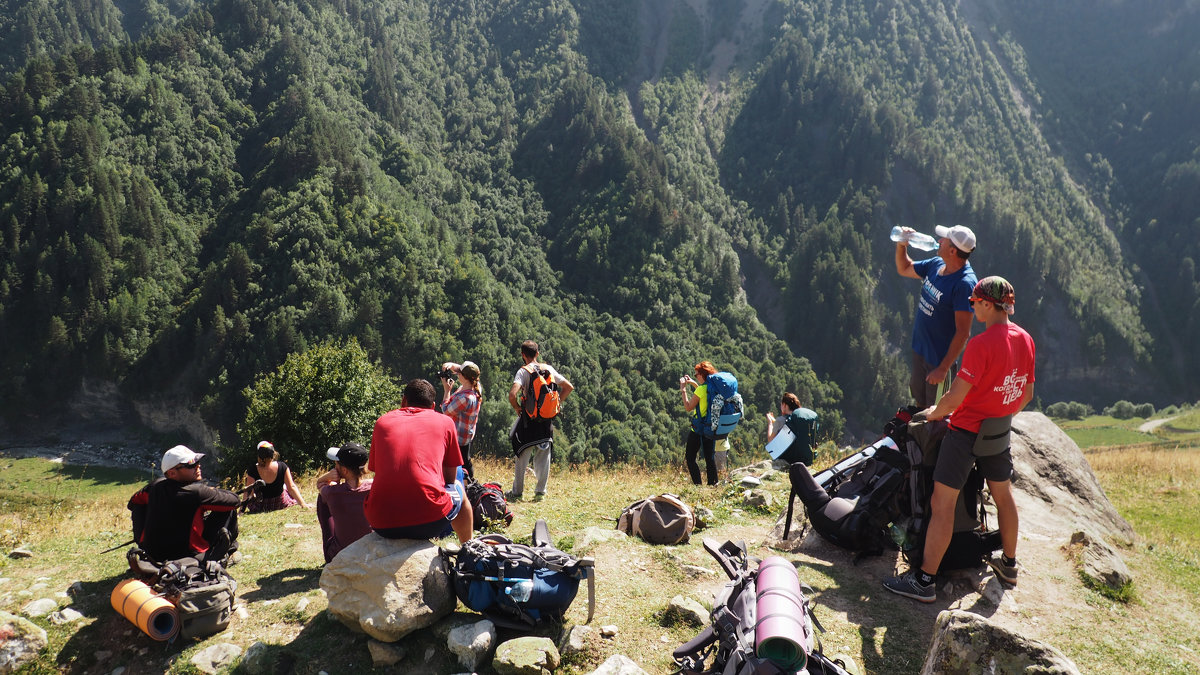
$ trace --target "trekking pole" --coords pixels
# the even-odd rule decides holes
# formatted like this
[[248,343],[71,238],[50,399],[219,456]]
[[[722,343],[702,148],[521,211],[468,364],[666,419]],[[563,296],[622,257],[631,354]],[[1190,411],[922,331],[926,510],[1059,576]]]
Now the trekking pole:
[[136,543],[136,539],[132,539],[128,541],[123,543],[122,543],[100,552],[100,554],[104,554]]

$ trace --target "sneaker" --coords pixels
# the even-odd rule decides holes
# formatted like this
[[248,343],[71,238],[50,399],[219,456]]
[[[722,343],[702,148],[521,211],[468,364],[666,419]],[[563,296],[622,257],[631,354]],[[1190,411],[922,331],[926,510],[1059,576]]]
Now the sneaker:
[[987,560],[987,564],[991,567],[998,579],[1007,584],[1013,586],[1017,584],[1018,569],[1015,560],[1013,565],[1006,565],[1003,561],[1001,554],[997,553]]
[[503,493],[507,502],[518,502],[522,501],[522,494],[513,494],[511,491]]
[[547,494],[543,492],[541,493],[535,493],[533,500],[535,502],[540,502],[544,500]]
[[934,584],[921,584],[917,578],[915,572],[911,571],[903,575],[886,579],[883,583],[884,587],[897,594],[926,603],[933,603],[936,599],[936,590]]

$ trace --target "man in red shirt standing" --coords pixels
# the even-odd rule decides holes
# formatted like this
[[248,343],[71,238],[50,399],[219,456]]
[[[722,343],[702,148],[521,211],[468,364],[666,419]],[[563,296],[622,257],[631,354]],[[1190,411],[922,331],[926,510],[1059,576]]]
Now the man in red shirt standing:
[[456,428],[452,419],[434,410],[435,393],[432,384],[422,379],[413,379],[405,387],[400,408],[386,413],[377,420],[372,437],[368,469],[376,474],[365,504],[366,517],[372,529],[384,538],[427,539],[447,536],[452,530],[463,543],[472,537],[473,513],[462,484],[461,473],[462,458],[458,445]]
[[1011,489],[1012,459],[1007,443],[1007,421],[1033,399],[1035,348],[1031,335],[1008,319],[1014,310],[1015,296],[1012,285],[1002,277],[990,276],[976,283],[970,300],[975,319],[985,324],[985,331],[968,341],[960,370],[949,391],[934,406],[924,411],[926,419],[937,420],[949,415],[949,426],[934,469],[934,491],[921,568],[884,581],[884,586],[895,593],[927,603],[936,601],[935,576],[952,537],[954,506],[973,466],[978,465],[996,505],[1003,552],[987,561],[999,579],[1008,585],[1017,584],[1016,548],[1018,536],[1018,513]]

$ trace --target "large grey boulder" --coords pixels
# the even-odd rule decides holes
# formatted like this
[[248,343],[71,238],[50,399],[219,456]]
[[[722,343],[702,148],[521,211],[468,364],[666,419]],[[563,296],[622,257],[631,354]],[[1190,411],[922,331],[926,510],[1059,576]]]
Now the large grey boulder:
[[1022,412],[1015,416],[1012,427],[1013,432],[1011,446],[1014,465],[1013,487],[1022,510],[1022,523],[1035,521],[1024,507],[1032,501],[1043,514],[1057,517],[1072,526],[1063,539],[1080,526],[1085,524],[1102,536],[1121,542],[1132,543],[1134,535],[1133,527],[1120,516],[1107,497],[1081,450],[1069,436],[1041,412]]
[[319,584],[328,596],[328,612],[352,630],[361,631],[380,641],[395,642],[415,630],[429,626],[455,609],[457,602],[437,546],[425,540],[389,540],[372,533],[350,545],[324,567]]
[[922,675],[939,675],[945,673],[954,673],[962,675],[998,675],[1034,672],[1046,675],[1055,674],[1078,675],[1079,671],[1073,662],[1055,648],[1045,643],[1023,637],[997,625],[974,613],[956,610],[946,610],[938,615],[931,647],[921,671]]
[[46,631],[27,619],[0,610],[0,675],[6,675],[15,671],[36,658],[39,652],[47,646],[48,642]]

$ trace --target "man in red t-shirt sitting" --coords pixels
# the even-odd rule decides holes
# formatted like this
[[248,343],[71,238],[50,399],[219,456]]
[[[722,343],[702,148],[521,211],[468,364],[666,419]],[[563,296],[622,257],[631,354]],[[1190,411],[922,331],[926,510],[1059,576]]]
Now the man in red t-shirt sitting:
[[472,537],[473,513],[462,484],[461,471],[462,460],[453,419],[434,410],[435,392],[432,385],[423,379],[413,379],[405,387],[400,408],[386,413],[377,420],[373,432],[367,468],[376,474],[364,506],[367,520],[374,531],[385,538],[427,539],[445,536],[453,531],[463,543]]
[[1031,335],[1008,319],[1014,310],[1015,296],[1012,285],[1002,277],[990,276],[976,283],[970,301],[975,318],[987,327],[967,343],[961,368],[949,391],[935,405],[923,412],[929,421],[949,416],[949,428],[942,444],[933,475],[935,483],[931,503],[931,519],[927,531],[921,568],[883,581],[888,590],[927,603],[936,601],[935,577],[953,534],[954,506],[973,466],[978,465],[996,505],[1003,552],[987,561],[999,579],[1008,585],[1017,584],[1016,548],[1018,536],[1018,515],[1010,484],[1013,467],[1011,453],[1006,444],[1007,433],[995,434],[1002,444],[997,446],[990,430],[981,435],[981,424],[996,418],[1009,418],[1024,408],[1033,397],[1035,347]]

